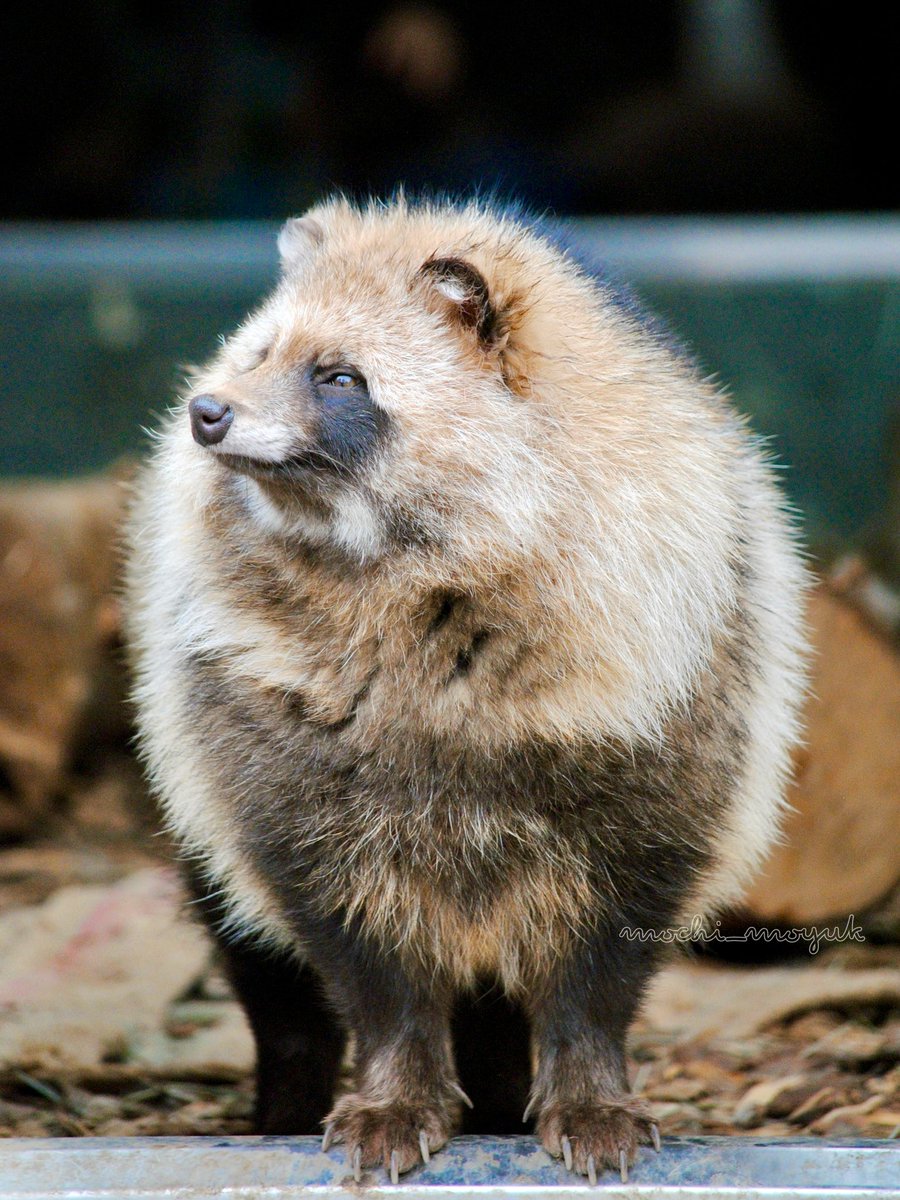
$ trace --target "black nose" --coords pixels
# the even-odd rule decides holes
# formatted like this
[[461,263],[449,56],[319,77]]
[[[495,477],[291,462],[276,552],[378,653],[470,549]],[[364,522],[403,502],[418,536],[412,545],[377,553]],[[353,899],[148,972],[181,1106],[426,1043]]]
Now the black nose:
[[189,412],[193,437],[200,445],[207,446],[219,443],[224,439],[234,418],[234,413],[230,406],[223,404],[211,395],[205,394],[193,397],[189,404]]

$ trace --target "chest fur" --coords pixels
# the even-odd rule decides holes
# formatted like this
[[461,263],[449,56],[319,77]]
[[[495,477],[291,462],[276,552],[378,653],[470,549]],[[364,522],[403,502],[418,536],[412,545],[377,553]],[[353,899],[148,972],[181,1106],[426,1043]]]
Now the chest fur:
[[224,823],[272,894],[276,908],[300,929],[309,911],[356,924],[378,943],[469,983],[479,971],[496,971],[511,987],[560,952],[572,930],[582,925],[596,899],[588,853],[539,782],[533,765],[514,755],[500,761],[454,743],[414,736],[375,715],[367,722],[362,714],[369,697],[355,701],[358,711],[328,722],[310,718],[307,706],[226,676],[219,665],[194,661],[189,668],[191,683],[185,688],[193,737],[199,733],[207,745],[235,747],[235,752],[215,758],[213,787]]
[[221,590],[196,594],[184,607],[204,613],[201,634],[183,642],[180,688],[183,736],[214,752],[204,755],[218,827],[265,887],[281,924],[300,930],[310,911],[354,924],[380,945],[466,981],[484,969],[498,972],[510,988],[543,971],[591,926],[646,904],[649,923],[676,906],[710,844],[710,815],[727,791],[715,728],[699,741],[688,717],[651,747],[515,736],[514,724],[541,693],[559,691],[563,678],[553,671],[552,621],[529,627],[516,604],[494,596],[489,611],[465,595],[433,587],[405,597],[309,564],[291,564],[238,554],[214,572]]
[[692,757],[657,750],[638,753],[544,745],[489,750],[392,725],[386,712],[364,721],[369,695],[358,701],[358,712],[329,724],[311,718],[302,706],[230,674],[223,665],[196,659],[186,666],[190,736],[232,752],[217,754],[209,766],[224,826],[259,879],[263,879],[281,919],[299,932],[310,918],[334,917],[359,929],[383,949],[467,984],[484,971],[497,974],[511,992],[546,973],[575,939],[603,922],[642,919],[652,926],[674,909],[702,862],[709,839],[709,805],[722,780],[705,780]]

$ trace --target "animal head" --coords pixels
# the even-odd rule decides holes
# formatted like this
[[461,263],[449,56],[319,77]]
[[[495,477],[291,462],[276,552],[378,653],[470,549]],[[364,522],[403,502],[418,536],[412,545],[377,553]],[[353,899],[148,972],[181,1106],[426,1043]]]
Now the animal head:
[[[486,563],[515,559],[547,535],[547,526],[560,512],[560,491],[576,489],[584,432],[574,429],[585,400],[573,396],[565,409],[565,378],[574,340],[590,340],[591,330],[572,327],[595,319],[594,289],[559,252],[514,219],[480,207],[408,206],[402,201],[361,211],[336,200],[286,224],[278,240],[283,272],[275,292],[228,342],[214,362],[196,377],[188,411],[194,438],[222,466],[250,480],[262,515],[272,524],[307,538],[333,542],[363,560],[401,547]],[[583,363],[575,386],[585,387]]]

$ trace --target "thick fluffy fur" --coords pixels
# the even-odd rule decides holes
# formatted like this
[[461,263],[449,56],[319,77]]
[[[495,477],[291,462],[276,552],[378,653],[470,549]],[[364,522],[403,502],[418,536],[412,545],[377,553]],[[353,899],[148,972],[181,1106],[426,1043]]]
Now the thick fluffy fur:
[[[583,1173],[629,1161],[650,1127],[626,1089],[623,1037],[656,958],[654,944],[621,937],[625,925],[656,931],[736,897],[775,835],[802,686],[801,570],[776,489],[756,445],[720,395],[603,287],[522,222],[482,207],[374,205],[361,212],[337,200],[286,226],[280,238],[284,274],[275,292],[192,383],[235,414],[223,441],[196,445],[184,404],[170,416],[140,488],[131,524],[130,625],[143,749],[167,815],[192,862],[197,889],[228,952],[259,1040],[261,1124],[298,1131],[323,1117],[327,1100],[302,1095],[311,1062],[333,1079],[341,1041],[329,1012],[354,1036],[357,1090],[339,1100],[328,1121],[356,1163],[405,1170],[450,1135],[460,1109],[449,1024],[455,994],[490,978],[528,1014],[536,1064],[532,1102],[543,1143]],[[318,982],[327,1002],[292,1000],[304,977]]]

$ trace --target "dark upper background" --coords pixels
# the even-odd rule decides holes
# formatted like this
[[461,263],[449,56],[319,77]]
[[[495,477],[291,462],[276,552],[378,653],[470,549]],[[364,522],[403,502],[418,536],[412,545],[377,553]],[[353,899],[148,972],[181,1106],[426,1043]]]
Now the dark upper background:
[[785,212],[890,209],[897,197],[889,180],[897,47],[887,28],[888,5],[802,5],[793,0],[635,0],[579,6],[443,3],[360,6],[339,0],[319,5],[247,0],[192,5],[158,0],[81,0],[50,13],[44,5],[18,5],[5,18],[3,78],[10,91],[5,109],[18,145],[0,181],[0,219],[209,218],[282,217],[336,187],[355,193],[389,191],[398,183],[458,191],[480,184],[561,213]]

